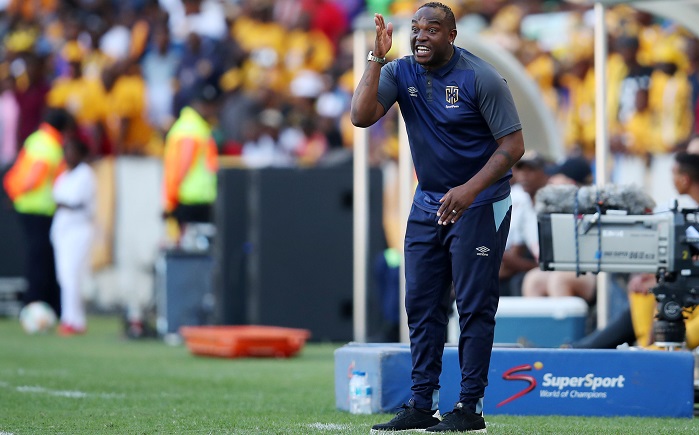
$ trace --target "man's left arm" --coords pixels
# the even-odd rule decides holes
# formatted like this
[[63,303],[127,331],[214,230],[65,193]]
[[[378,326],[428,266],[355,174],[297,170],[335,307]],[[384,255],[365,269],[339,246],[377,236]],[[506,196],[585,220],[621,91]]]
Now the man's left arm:
[[[498,147],[482,169],[473,177],[465,183],[449,190],[441,200],[441,205],[438,211],[439,224],[445,225],[456,222],[475,199],[479,193],[504,176],[521,157],[524,152],[524,141],[521,128],[497,140]],[[440,218],[446,213],[445,219]],[[456,215],[451,211],[456,210]]]
[[442,204],[438,211],[439,223],[445,225],[456,222],[471,205],[479,193],[504,176],[516,162],[520,159],[524,152],[524,141],[519,118],[513,97],[505,79],[491,66],[487,64],[481,64],[476,68],[474,82],[475,98],[482,116],[498,145],[496,149],[484,166],[472,178],[462,185],[450,189],[440,201]]

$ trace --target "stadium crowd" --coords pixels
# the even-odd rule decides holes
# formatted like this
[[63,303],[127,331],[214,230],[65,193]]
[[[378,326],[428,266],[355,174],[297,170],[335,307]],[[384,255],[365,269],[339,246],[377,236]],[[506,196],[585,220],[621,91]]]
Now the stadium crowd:
[[[354,87],[352,30],[354,21],[360,14],[379,12],[397,19],[411,17],[420,0],[3,0],[0,9],[0,170],[12,164],[27,137],[38,128],[46,108],[64,108],[76,118],[80,139],[88,145],[91,163],[117,156],[163,157],[165,136],[181,111],[206,89],[212,89],[220,99],[213,130],[219,156],[232,156],[242,167],[307,166],[334,162],[350,154],[354,130],[349,119],[349,105]],[[638,183],[652,192],[658,179],[668,179],[673,154],[682,149],[699,130],[699,40],[685,28],[625,5],[616,5],[607,11],[609,46],[607,73],[612,180],[621,183]],[[542,103],[548,107],[558,123],[563,154],[585,158],[593,169],[595,150],[595,71],[593,63],[593,10],[588,6],[557,0],[443,0],[455,11],[460,35],[477,34],[507,50],[519,60],[540,89]],[[397,114],[394,110],[369,130],[370,164],[379,165],[397,160]],[[388,240],[389,247],[399,248],[395,240]],[[394,48],[388,58],[399,55]]]
[[[223,94],[216,132],[220,155],[243,155],[243,162],[251,166],[278,165],[312,165],[332,150],[351,147],[352,129],[346,117],[352,89],[352,21],[363,12],[380,12],[408,18],[420,1],[336,0],[271,1],[267,0],[65,0],[5,1],[0,19],[1,56],[0,76],[3,136],[0,165],[9,165],[28,134],[36,128],[44,107],[66,107],[77,119],[93,158],[109,155],[162,155],[163,136],[181,110],[203,86],[213,85]],[[617,166],[650,164],[651,157],[671,153],[686,143],[695,129],[699,89],[699,45],[696,38],[682,28],[621,4],[608,10],[610,50],[608,66],[610,130]],[[463,33],[475,31],[513,53],[541,88],[542,99],[559,121],[562,143],[567,154],[579,154],[591,159],[595,145],[592,10],[562,1],[449,0]],[[395,134],[392,122],[383,122],[371,134],[373,164],[395,154]]]

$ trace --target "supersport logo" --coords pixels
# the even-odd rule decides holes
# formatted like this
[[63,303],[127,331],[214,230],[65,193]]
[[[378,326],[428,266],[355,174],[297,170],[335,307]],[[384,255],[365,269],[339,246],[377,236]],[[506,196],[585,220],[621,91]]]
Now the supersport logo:
[[507,381],[516,380],[524,381],[528,383],[527,387],[497,404],[496,407],[500,407],[525,395],[532,391],[537,385],[536,379],[530,375],[520,374],[515,374],[516,372],[525,371],[529,371],[533,368],[540,370],[544,365],[540,362],[536,362],[533,366],[530,364],[524,364],[510,368],[502,374],[502,378]]

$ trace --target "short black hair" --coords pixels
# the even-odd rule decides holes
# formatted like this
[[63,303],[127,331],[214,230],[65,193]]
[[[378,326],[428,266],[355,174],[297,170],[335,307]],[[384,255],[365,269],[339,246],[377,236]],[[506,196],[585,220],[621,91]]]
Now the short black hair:
[[449,29],[456,29],[456,20],[452,9],[448,6],[440,2],[427,2],[419,7],[418,10],[427,7],[438,9],[442,10],[445,14],[445,23],[452,27]]
[[687,175],[690,179],[692,183],[699,183],[699,155],[684,152],[680,152],[675,155],[675,162],[677,163],[679,171]]
[[75,122],[73,117],[66,109],[60,108],[48,108],[44,113],[43,117],[43,121],[47,123],[53,127],[60,132],[64,132],[73,128]]

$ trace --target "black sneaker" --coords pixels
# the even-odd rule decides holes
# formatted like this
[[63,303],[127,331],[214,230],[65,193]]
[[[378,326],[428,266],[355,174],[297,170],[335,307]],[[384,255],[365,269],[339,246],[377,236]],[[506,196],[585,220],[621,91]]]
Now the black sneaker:
[[462,432],[487,433],[485,421],[482,415],[471,412],[463,408],[463,404],[459,402],[455,406],[453,411],[446,413],[441,421],[437,425],[427,428],[425,432]]
[[439,415],[439,411],[423,410],[415,408],[411,399],[410,404],[401,406],[402,410],[388,423],[378,424],[374,425],[371,430],[372,433],[385,431],[390,432],[417,430],[423,431],[428,428],[434,426],[440,422]]

